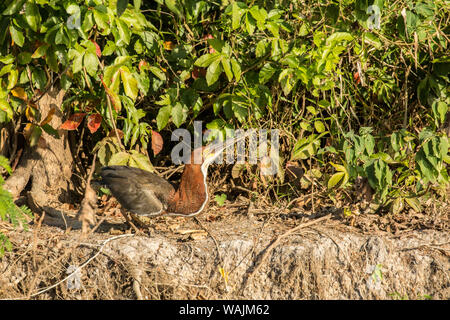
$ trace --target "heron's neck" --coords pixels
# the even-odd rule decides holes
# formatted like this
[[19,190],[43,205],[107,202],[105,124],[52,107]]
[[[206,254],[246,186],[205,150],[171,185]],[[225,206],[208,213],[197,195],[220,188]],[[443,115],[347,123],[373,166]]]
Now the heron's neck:
[[208,200],[208,194],[206,182],[207,166],[196,164],[186,164],[181,178],[179,186],[174,196],[168,204],[167,213],[177,215],[195,215],[203,210]]

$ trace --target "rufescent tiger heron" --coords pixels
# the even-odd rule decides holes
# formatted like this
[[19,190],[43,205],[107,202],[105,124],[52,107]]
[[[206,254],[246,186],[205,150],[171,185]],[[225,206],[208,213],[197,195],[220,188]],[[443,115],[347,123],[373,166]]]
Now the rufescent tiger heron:
[[[247,132],[234,138],[227,139],[225,143],[219,146],[212,144],[193,150],[190,163],[185,165],[180,182],[177,188],[167,181],[154,173],[128,166],[108,166],[101,169],[102,184],[107,186],[113,195],[122,206],[122,213],[129,223],[126,210],[130,213],[132,219],[140,225],[148,225],[152,217],[162,215],[192,217],[202,212],[205,208],[209,200],[208,196],[207,177],[208,168],[220,155],[225,149],[246,138],[252,131]],[[200,151],[202,158],[201,164],[194,163],[194,154]]]

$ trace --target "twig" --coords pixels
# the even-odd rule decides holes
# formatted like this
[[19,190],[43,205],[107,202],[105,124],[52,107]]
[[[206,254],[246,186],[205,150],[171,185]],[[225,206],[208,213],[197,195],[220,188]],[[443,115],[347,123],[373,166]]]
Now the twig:
[[217,251],[219,259],[223,265],[223,259],[221,255],[219,250],[219,246],[217,241],[210,231],[205,227],[197,217],[194,217],[194,219],[209,235],[213,240],[215,244]]
[[[218,258],[219,258],[222,269],[225,271],[225,267],[224,260],[220,252],[219,246],[217,241],[210,231],[203,225],[197,217],[194,217],[194,219],[208,234],[213,240],[215,244],[217,252]],[[225,277],[221,277],[223,278],[226,290],[228,291],[228,285],[227,281]]]

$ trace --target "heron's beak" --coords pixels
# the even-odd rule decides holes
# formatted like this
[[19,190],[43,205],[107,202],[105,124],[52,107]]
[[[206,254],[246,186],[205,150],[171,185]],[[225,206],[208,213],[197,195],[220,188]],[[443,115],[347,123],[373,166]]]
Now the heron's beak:
[[254,131],[249,130],[244,133],[234,137],[226,139],[225,142],[214,142],[204,147],[203,152],[203,156],[204,162],[211,163],[226,149],[232,146],[236,143],[243,140],[248,136],[250,136],[253,132]]

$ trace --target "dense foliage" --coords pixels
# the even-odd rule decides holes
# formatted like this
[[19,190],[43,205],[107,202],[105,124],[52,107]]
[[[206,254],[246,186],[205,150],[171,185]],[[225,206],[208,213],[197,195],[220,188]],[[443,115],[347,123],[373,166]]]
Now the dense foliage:
[[[344,0],[340,1],[229,1],[161,0],[155,1],[99,0],[8,0],[0,3],[0,80],[0,121],[5,127],[11,120],[31,145],[36,145],[43,131],[58,136],[58,129],[73,130],[86,126],[91,132],[90,141],[102,164],[128,164],[152,170],[147,147],[149,140],[181,126],[191,129],[194,120],[204,120],[208,129],[260,127],[280,130],[282,149],[280,168],[284,168],[287,160],[300,161],[307,171],[302,186],[307,189],[314,183],[328,190],[331,197],[336,197],[336,191],[352,185],[358,176],[367,178],[380,204],[394,203],[394,212],[402,209],[405,201],[416,210],[420,210],[419,195],[432,190],[441,191],[448,186],[449,141],[446,133],[449,102],[449,3],[443,0],[425,1]],[[67,91],[63,109],[67,120],[61,128],[52,128],[48,123],[53,114],[41,115],[34,102],[54,83]],[[282,173],[274,184],[284,184]]]

